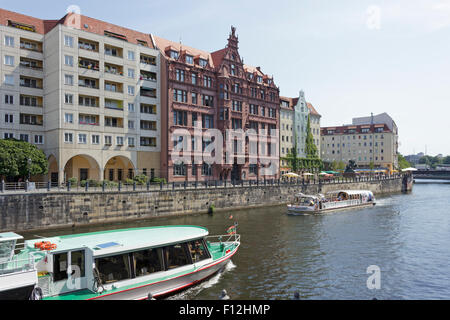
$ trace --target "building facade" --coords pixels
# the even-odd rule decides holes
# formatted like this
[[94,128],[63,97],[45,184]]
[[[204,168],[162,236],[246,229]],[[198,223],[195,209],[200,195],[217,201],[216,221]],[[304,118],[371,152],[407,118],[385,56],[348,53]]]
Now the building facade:
[[59,20],[42,20],[0,9],[0,31],[1,39],[0,50],[2,61],[0,72],[2,92],[0,130],[2,138],[14,138],[34,143],[45,152],[49,160],[49,180],[55,183],[61,183],[73,177],[80,181],[89,179],[98,180],[121,181],[139,174],[159,177],[160,169],[161,104],[160,53],[155,49],[150,35],[142,33],[73,13],[67,15]]
[[[162,54],[165,65],[161,75],[168,87],[162,90],[167,92],[167,109],[162,116],[162,129],[164,133],[162,139],[161,172],[168,181],[247,180],[279,178],[278,136],[274,136],[269,142],[260,142],[271,129],[276,134],[279,128],[279,90],[273,82],[273,78],[263,73],[260,68],[245,65],[238,52],[238,38],[232,26],[227,45],[224,49],[209,53],[155,36],[155,43]],[[213,151],[217,161],[210,163],[204,161],[204,156],[213,140],[203,135],[211,129],[216,129],[223,137],[222,147],[224,152]],[[190,150],[187,158],[182,161],[173,157],[179,153],[180,145]],[[267,160],[277,164],[270,175],[264,170],[267,166]],[[234,137],[227,141],[227,135],[245,131],[245,136]],[[231,162],[226,156],[227,152],[238,154]],[[178,136],[180,130],[184,131],[190,137]],[[200,133],[200,137],[194,135],[196,128]],[[254,141],[258,141],[256,147]]]
[[[318,150],[317,157],[320,157],[320,137],[321,133],[320,126],[321,116],[316,110],[311,103],[306,101],[304,92],[301,90],[298,98],[280,97],[280,157],[285,158],[297,148],[297,158],[306,158],[306,144],[308,116],[310,120],[311,133],[313,134],[314,142]],[[291,171],[289,162],[285,159],[280,159],[280,168],[281,174]]]
[[321,128],[321,146],[322,160],[329,162],[342,162],[346,164],[351,160],[355,161],[359,168],[369,168],[373,165],[374,168],[385,168],[391,171],[398,168],[398,129],[391,117],[385,113],[381,115],[354,119],[351,125],[335,127],[325,127]]

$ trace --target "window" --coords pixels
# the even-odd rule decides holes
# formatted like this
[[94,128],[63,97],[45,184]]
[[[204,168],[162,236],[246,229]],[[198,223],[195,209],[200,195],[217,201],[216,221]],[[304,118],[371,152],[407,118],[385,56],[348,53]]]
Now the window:
[[135,112],[135,107],[134,103],[128,103],[128,111],[131,112]]
[[135,127],[135,122],[132,120],[128,120],[128,128],[130,129],[134,129]]
[[157,146],[156,139],[157,138],[151,137],[141,137],[140,140],[140,145],[146,147],[155,147]]
[[176,176],[186,176],[186,165],[182,164],[174,164],[173,167],[173,175]]
[[14,133],[4,133],[4,139],[13,139],[14,137]]
[[73,56],[71,56],[65,55],[65,65],[73,67]]
[[193,58],[193,56],[187,55],[186,56],[186,63],[191,64],[193,64],[194,63]]
[[186,81],[185,80],[185,72],[184,70],[176,69],[176,80],[182,82]]
[[178,102],[182,102],[187,103],[187,91],[182,90],[174,89],[173,93],[173,97],[174,101]]
[[11,123],[15,122],[13,120],[14,116],[11,114],[5,114],[5,123]]
[[73,37],[66,35],[64,37],[64,42],[65,46],[70,47],[72,48],[73,46]]
[[20,134],[20,138],[19,139],[20,141],[29,142],[29,135],[27,134]]
[[128,146],[133,147],[135,146],[135,138],[133,137],[128,137]]
[[65,94],[65,103],[68,104],[73,104],[73,95],[71,94]]
[[12,95],[7,95],[3,96],[5,97],[5,104],[14,104],[14,96]]
[[140,113],[149,114],[156,114],[157,112],[157,110],[156,105],[152,105],[142,104],[140,106]]
[[197,104],[198,102],[198,100],[197,93],[192,93],[191,96],[192,100],[192,104]]
[[214,128],[214,119],[212,115],[202,114],[202,122],[203,128]]
[[112,137],[110,136],[105,136],[105,145],[111,146],[112,144]]
[[66,251],[65,253],[55,254],[53,256],[53,281],[59,281],[64,280],[68,278],[67,267],[68,269],[68,254]]
[[14,37],[9,36],[5,36],[4,41],[5,46],[14,47]]
[[185,111],[179,111],[175,110],[173,113],[174,125],[183,126],[187,126],[187,112]]
[[131,277],[129,254],[123,254],[109,257],[99,258],[95,259],[95,264],[100,276],[102,283],[108,284],[123,280],[130,279]]
[[214,97],[212,96],[206,95],[202,95],[202,105],[205,106],[213,107],[214,105]]
[[197,85],[198,74],[196,73],[192,73],[191,76],[192,84]]
[[116,141],[118,146],[123,146],[124,144],[124,138],[120,136],[118,136],[117,138],[116,136]]
[[234,76],[236,75],[236,68],[234,64],[232,64],[231,67],[231,75]]
[[14,76],[12,75],[5,75],[4,78],[4,83],[8,85],[14,85]]
[[[81,277],[79,278],[85,277],[85,255],[84,251],[73,251],[70,253],[71,257],[72,274],[72,278],[76,278]],[[77,268],[73,268],[74,265]]]
[[204,59],[199,59],[199,65],[202,67],[206,67],[208,65],[208,61]]
[[237,101],[233,100],[232,103],[232,110],[236,112],[242,112],[242,101]]
[[188,265],[190,262],[187,255],[186,244],[177,244],[177,245],[166,247],[164,249],[164,257],[165,261],[166,269],[169,270],[184,266],[184,265]]
[[128,94],[134,96],[135,94],[135,87],[133,86],[128,86]]
[[14,66],[14,56],[5,55],[4,59],[4,63],[5,65]]
[[133,78],[134,80],[135,76],[135,70],[133,69],[128,69],[128,76],[129,78]]
[[80,114],[79,117],[79,124],[86,125],[98,125],[97,116],[93,115],[88,115]]
[[64,84],[67,85],[71,85],[72,87],[73,83],[73,75],[65,75],[65,80]]
[[[249,173],[252,174],[257,175],[258,169],[257,165],[255,164],[250,164],[249,169]],[[283,149],[283,154],[284,152],[284,147]]]
[[69,113],[65,113],[65,119],[64,117],[65,121],[63,122],[67,123],[71,123],[72,125],[73,121],[73,114]]
[[170,53],[170,58],[174,59],[178,59],[179,55],[177,51],[175,51],[171,50]]
[[131,51],[128,51],[128,60],[134,61],[135,59],[135,52]]
[[81,144],[86,144],[87,142],[87,138],[86,134],[79,134],[78,137],[78,143]]
[[64,139],[65,143],[73,143],[73,134],[71,133],[65,133],[64,135]]
[[209,88],[213,87],[212,86],[212,78],[208,76],[204,76],[203,79],[203,86]]
[[203,163],[202,168],[202,175],[205,176],[212,176],[212,166],[206,163]]
[[34,138],[35,138],[34,140],[35,144],[43,144],[43,142],[44,140],[42,135],[35,135]]
[[135,267],[136,277],[140,277],[148,275],[154,273],[162,271],[162,267],[161,254],[160,255],[161,249],[149,249],[133,253],[133,259],[134,263],[133,263]]
[[92,135],[91,140],[92,138],[92,144],[97,145],[100,143],[100,136],[98,135]]

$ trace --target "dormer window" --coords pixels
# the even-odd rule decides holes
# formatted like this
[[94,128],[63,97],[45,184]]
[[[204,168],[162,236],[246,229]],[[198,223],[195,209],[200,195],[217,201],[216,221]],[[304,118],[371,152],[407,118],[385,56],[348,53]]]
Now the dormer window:
[[199,65],[202,67],[206,67],[208,65],[208,61],[204,59],[199,59]]
[[262,76],[258,76],[257,78],[257,82],[260,83],[264,82],[263,81],[263,80]]
[[174,59],[178,59],[179,55],[180,54],[176,51],[172,50],[170,52],[170,58]]
[[249,80],[253,80],[254,76],[252,73],[248,73],[248,78]]
[[194,62],[193,56],[189,55],[186,55],[185,59],[187,64],[193,64]]

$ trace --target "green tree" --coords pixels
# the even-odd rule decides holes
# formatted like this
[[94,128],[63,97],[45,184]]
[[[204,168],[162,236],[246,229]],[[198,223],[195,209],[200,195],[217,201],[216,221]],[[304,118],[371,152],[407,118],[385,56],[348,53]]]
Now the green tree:
[[314,142],[314,138],[311,130],[310,117],[310,115],[308,115],[307,128],[306,147],[306,157],[309,159],[317,159],[318,157],[318,152],[317,147]]
[[0,138],[0,176],[15,178],[20,177],[26,178],[30,175],[48,174],[48,162],[46,157],[42,150],[39,149],[30,143],[13,139],[1,140]]
[[450,156],[446,156],[445,158],[444,156],[442,163],[445,164],[450,164]]
[[407,168],[409,168],[413,166],[405,159],[403,155],[399,154],[398,155],[398,165],[400,170]]

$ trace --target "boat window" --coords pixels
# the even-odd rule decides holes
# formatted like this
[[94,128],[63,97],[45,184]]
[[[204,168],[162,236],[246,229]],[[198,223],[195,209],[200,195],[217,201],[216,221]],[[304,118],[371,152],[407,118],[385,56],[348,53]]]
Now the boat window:
[[80,250],[82,251],[71,251],[71,256],[72,278],[85,277],[85,254],[84,250]]
[[55,281],[59,281],[68,279],[67,269],[68,265],[68,255],[66,251],[65,253],[55,254],[53,256],[53,280]]
[[132,278],[131,277],[129,258],[129,254],[120,255],[107,257],[95,259],[96,268],[98,269],[102,283],[108,284],[114,282],[128,279]]
[[180,267],[186,265],[190,264],[190,260],[187,255],[186,248],[186,244],[177,244],[177,245],[166,247],[164,249],[164,254],[166,269],[168,270]]
[[188,248],[191,254],[191,256],[193,263],[196,263],[210,258],[209,253],[204,244],[203,240],[199,240],[193,241],[188,243]]
[[133,260],[134,268],[136,273],[136,277],[139,277],[151,274],[157,272],[162,271],[162,265],[159,252],[162,249],[149,249],[133,253]]

